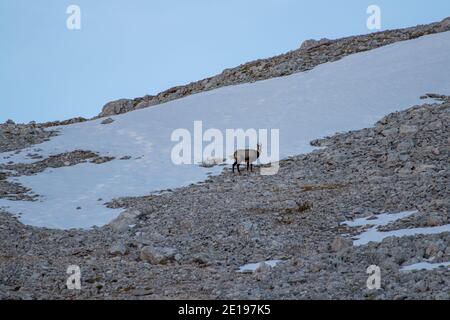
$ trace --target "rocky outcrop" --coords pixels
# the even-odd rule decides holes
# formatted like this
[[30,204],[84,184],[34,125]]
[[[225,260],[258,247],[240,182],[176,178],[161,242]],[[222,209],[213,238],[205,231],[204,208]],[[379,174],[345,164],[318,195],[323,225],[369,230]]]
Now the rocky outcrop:
[[440,27],[439,31],[442,32],[448,31],[450,27],[450,17],[446,18],[440,23],[439,29]]
[[165,264],[176,261],[177,250],[173,248],[169,248],[165,247],[161,248],[155,248],[151,246],[146,246],[141,249],[140,258],[142,261],[157,265],[160,264]]
[[115,158],[106,156],[103,157],[91,151],[76,150],[74,151],[51,156],[45,159],[38,155],[30,153],[26,156],[37,161],[30,163],[22,163],[14,164],[10,163],[4,164],[0,164],[0,199],[5,198],[11,200],[26,200],[31,201],[36,199],[37,195],[33,194],[31,190],[22,186],[18,183],[9,181],[8,178],[16,178],[22,176],[30,176],[41,172],[49,168],[57,168],[73,166],[82,163],[91,162],[89,163],[99,164],[114,160],[113,159]]
[[118,232],[122,232],[128,230],[132,225],[136,223],[137,219],[141,213],[140,211],[136,210],[125,210],[125,211],[121,213],[118,217],[111,221],[108,225],[109,228]]
[[135,105],[136,105],[134,100],[128,99],[120,99],[108,103],[103,107],[102,112],[100,116],[104,116],[111,115],[120,114],[128,112],[134,109]]
[[355,36],[334,40],[325,39],[317,40],[307,40],[296,50],[270,58],[253,61],[234,68],[224,70],[221,74],[202,80],[185,85],[171,88],[156,95],[147,95],[143,97],[132,99],[122,99],[110,102],[105,105],[98,117],[103,117],[123,113],[156,105],[197,93],[227,86],[263,80],[309,70],[320,64],[338,60],[348,55],[373,49],[401,41],[413,39],[426,35],[442,32],[450,30],[450,18],[446,18],[441,22],[418,26],[410,28],[378,32],[365,35]]
[[88,121],[88,119],[81,117],[75,117],[77,118],[72,118],[67,120],[47,122],[40,124],[37,125],[42,128],[46,128],[60,126],[68,125],[83,122]]
[[321,45],[326,44],[331,42],[331,40],[324,38],[320,40],[309,39],[311,40],[305,40],[301,45],[299,49],[299,50],[303,50],[305,51]]
[[57,135],[57,131],[44,130],[41,126],[34,123],[26,124],[16,124],[11,120],[7,120],[4,124],[0,124],[0,153],[11,151],[23,148],[49,140],[52,137]]
[[17,150],[47,141],[58,134],[56,129],[52,130],[47,128],[73,124],[88,121],[88,120],[82,117],[78,117],[62,121],[56,121],[41,123],[37,123],[32,121],[27,124],[16,124],[13,120],[8,120],[4,123],[0,125],[0,153]]

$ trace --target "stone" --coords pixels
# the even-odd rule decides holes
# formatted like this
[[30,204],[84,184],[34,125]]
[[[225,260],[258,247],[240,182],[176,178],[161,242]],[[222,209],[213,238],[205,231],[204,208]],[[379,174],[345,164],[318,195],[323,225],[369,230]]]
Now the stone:
[[105,125],[113,123],[115,121],[111,118],[107,118],[100,123],[104,125]]
[[150,105],[151,107],[151,102],[146,100],[144,100],[140,102],[136,105],[135,109],[137,110],[149,107]]
[[405,162],[409,160],[410,158],[411,157],[407,154],[400,154],[398,158],[400,159],[398,160]]
[[160,248],[150,246],[146,246],[141,249],[140,258],[143,261],[148,262],[155,265],[162,264],[166,264],[176,260],[177,250],[173,248],[164,247]]
[[436,167],[435,165],[427,164],[421,164],[417,166],[416,165],[415,171],[418,173],[423,173],[431,171],[435,169]]
[[434,216],[427,218],[426,225],[429,227],[434,227],[438,226],[442,224],[442,220],[438,217],[432,217]]
[[415,147],[415,142],[411,139],[404,139],[400,141],[397,146],[397,151],[402,152],[406,152]]
[[426,248],[425,253],[426,257],[429,258],[435,256],[439,251],[439,249],[437,245],[433,243],[434,244],[431,244]]
[[332,243],[331,242],[330,248],[332,252],[339,252],[351,246],[351,241],[347,240],[340,236],[336,236]]
[[418,129],[418,127],[416,126],[406,125],[402,125],[400,128],[400,134],[412,134],[417,133]]
[[272,267],[268,264],[264,262],[261,262],[255,270],[255,273],[263,273],[268,272],[272,270]]
[[384,136],[389,136],[394,135],[398,133],[398,129],[396,128],[388,128],[390,129],[385,129],[381,131],[381,134]]
[[449,31],[450,29],[450,17],[448,17],[441,21],[440,26],[440,30],[441,32],[445,31]]
[[442,121],[440,120],[436,120],[436,121],[429,123],[426,127],[427,130],[435,131],[440,130],[442,129],[443,125]]
[[207,255],[203,254],[195,254],[192,259],[192,262],[201,265],[208,265],[209,263],[209,257]]
[[300,49],[301,50],[307,50],[318,46],[326,43],[330,42],[330,40],[325,38],[319,40],[309,39],[311,40],[306,40],[301,44]]
[[435,155],[440,155],[441,153],[439,149],[440,148],[432,147],[430,149],[432,154]]
[[120,243],[114,245],[112,245],[109,250],[108,253],[113,256],[117,256],[124,255],[126,254],[128,250],[126,246],[124,244]]

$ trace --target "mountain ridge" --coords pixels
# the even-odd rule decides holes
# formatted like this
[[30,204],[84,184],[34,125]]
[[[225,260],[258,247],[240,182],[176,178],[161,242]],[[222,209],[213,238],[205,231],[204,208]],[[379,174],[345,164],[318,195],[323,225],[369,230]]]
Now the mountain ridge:
[[299,48],[273,57],[259,59],[242,64],[236,67],[226,69],[220,74],[183,85],[176,86],[163,91],[155,95],[148,95],[131,99],[120,99],[108,102],[103,107],[101,112],[96,118],[120,114],[160,104],[190,95],[223,87],[289,75],[294,73],[307,71],[323,63],[336,61],[348,55],[370,50],[401,41],[414,39],[426,35],[443,32],[450,30],[450,16],[441,21],[428,24],[405,28],[388,30],[363,35],[349,36],[333,40],[325,39],[304,41]]
[[[227,86],[264,80],[310,70],[320,64],[335,61],[351,54],[370,50],[397,42],[414,39],[426,35],[450,31],[450,16],[438,22],[433,22],[429,24],[423,24],[411,27],[381,31],[363,35],[355,35],[331,40],[326,38],[318,40],[310,39],[303,42],[299,48],[272,57],[259,59],[242,64],[236,67],[228,68],[219,74],[183,85],[175,86],[156,94],[133,98],[123,98],[107,102],[98,115],[90,119],[81,116],[59,121],[51,121],[40,123],[32,121],[26,125],[26,130],[47,128],[68,125],[120,114],[157,105],[194,94]],[[11,120],[7,120],[2,126],[16,124]],[[333,53],[333,50],[341,50],[339,54]]]

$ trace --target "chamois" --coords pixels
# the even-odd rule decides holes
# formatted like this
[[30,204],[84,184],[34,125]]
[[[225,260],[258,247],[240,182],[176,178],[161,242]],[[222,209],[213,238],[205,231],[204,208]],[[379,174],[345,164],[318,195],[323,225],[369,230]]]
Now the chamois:
[[253,171],[253,165],[252,163],[257,160],[260,156],[261,149],[261,145],[257,143],[257,150],[251,149],[241,149],[234,152],[233,158],[235,161],[232,168],[233,174],[234,172],[235,167],[237,164],[237,169],[240,175],[240,163],[245,162],[246,162],[247,166],[247,170],[248,172],[250,166],[251,171]]

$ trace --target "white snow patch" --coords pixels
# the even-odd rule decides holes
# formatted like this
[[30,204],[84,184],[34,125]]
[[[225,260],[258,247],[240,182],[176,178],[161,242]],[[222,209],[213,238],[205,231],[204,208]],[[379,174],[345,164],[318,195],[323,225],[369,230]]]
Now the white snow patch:
[[439,234],[446,232],[450,232],[450,224],[440,226],[393,230],[384,232],[377,229],[381,226],[385,226],[391,223],[406,218],[418,212],[416,211],[407,211],[399,213],[391,214],[387,213],[372,217],[363,218],[352,221],[346,221],[342,223],[348,227],[373,226],[368,229],[357,236],[353,237],[353,244],[356,246],[364,245],[373,242],[382,242],[385,238],[392,237],[399,237],[421,235]]
[[418,263],[403,267],[399,270],[402,272],[405,272],[417,270],[434,270],[439,268],[446,267],[450,269],[450,262],[434,263],[424,262],[420,262],[422,263]]
[[356,219],[352,221],[346,221],[342,223],[350,227],[354,227],[371,225],[376,226],[385,226],[392,222],[402,219],[406,218],[418,212],[419,211],[406,211],[394,214],[390,213],[386,213],[368,217]]
[[238,271],[238,272],[243,273],[250,272],[254,272],[260,267],[264,264],[265,264],[271,267],[272,268],[276,266],[277,264],[281,262],[281,260],[270,260],[262,262],[246,264],[246,265],[240,267]]
[[[349,56],[336,62],[320,65],[310,71],[258,82],[226,87],[190,96],[160,105],[112,117],[115,121],[108,125],[101,125],[101,119],[59,127],[60,135],[39,145],[23,150],[17,154],[13,152],[0,154],[0,162],[29,163],[37,161],[26,156],[31,152],[46,157],[75,150],[89,150],[104,156],[115,156],[115,160],[100,165],[89,163],[68,167],[46,170],[39,174],[12,179],[31,189],[40,196],[39,201],[32,202],[0,200],[0,205],[10,212],[16,214],[22,213],[21,222],[31,225],[58,228],[82,228],[104,225],[117,216],[120,211],[106,208],[104,203],[121,196],[143,196],[159,190],[178,187],[205,180],[209,173],[219,174],[223,167],[202,168],[196,164],[177,166],[171,163],[171,150],[176,143],[169,140],[174,129],[185,128],[193,132],[194,121],[202,119],[204,131],[213,127],[225,133],[225,129],[280,129],[280,158],[284,158],[312,151],[309,141],[341,132],[369,127],[387,114],[422,103],[418,96],[428,93],[450,94],[450,31],[399,43]],[[271,151],[270,142],[263,150]],[[125,156],[131,156],[129,160],[118,160]]]
[[218,158],[207,158],[205,159],[204,159],[200,165],[200,166],[205,167],[212,167],[220,165],[224,165],[226,163],[226,159]]

